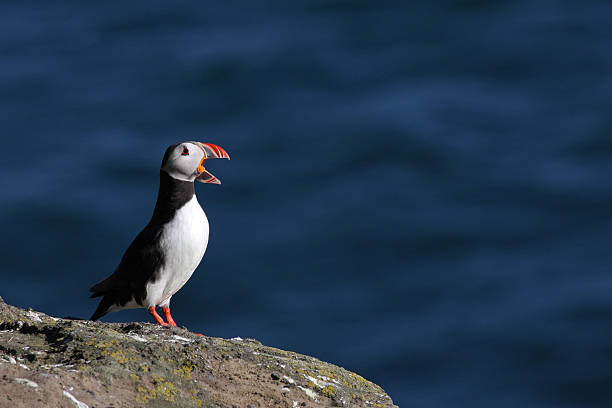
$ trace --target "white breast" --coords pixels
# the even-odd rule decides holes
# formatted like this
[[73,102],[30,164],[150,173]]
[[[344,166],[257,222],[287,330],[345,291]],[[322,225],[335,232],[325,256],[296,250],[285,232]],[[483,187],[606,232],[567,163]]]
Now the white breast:
[[165,262],[155,282],[147,284],[147,295],[144,306],[148,307],[163,304],[185,284],[201,261],[207,247],[209,234],[209,226],[207,218],[194,195],[192,199],[177,211],[173,219],[165,226],[161,236],[160,244],[165,258]]

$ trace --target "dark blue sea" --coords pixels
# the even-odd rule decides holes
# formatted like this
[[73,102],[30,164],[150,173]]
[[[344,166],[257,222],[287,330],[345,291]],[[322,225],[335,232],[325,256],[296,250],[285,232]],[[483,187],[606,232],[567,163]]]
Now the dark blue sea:
[[[158,187],[160,162],[167,145],[189,139],[218,144],[229,152],[232,161],[206,162],[223,184],[195,187],[212,226],[209,246],[202,263],[188,284],[171,301],[177,323],[215,337],[255,337],[265,344],[315,356],[352,370],[382,386],[400,407],[549,408],[612,407],[612,8],[609,1],[450,0],[425,2],[348,0],[187,2],[183,1],[3,1],[0,6],[0,228],[0,295],[9,303],[59,316],[89,317],[97,305],[87,288],[113,272],[127,246],[151,216]],[[104,321],[150,321],[150,316],[142,309],[109,314]]]

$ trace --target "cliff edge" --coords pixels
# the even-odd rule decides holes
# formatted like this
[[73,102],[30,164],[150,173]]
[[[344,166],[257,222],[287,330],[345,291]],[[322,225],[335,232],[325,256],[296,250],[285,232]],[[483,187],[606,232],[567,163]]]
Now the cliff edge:
[[8,305],[0,297],[0,407],[67,407],[71,408],[142,407],[221,407],[225,408],[284,407],[395,407],[390,397],[380,387],[352,372],[309,356],[265,346],[253,339],[224,339],[196,335],[184,329],[163,327],[147,323],[109,323],[62,319]]

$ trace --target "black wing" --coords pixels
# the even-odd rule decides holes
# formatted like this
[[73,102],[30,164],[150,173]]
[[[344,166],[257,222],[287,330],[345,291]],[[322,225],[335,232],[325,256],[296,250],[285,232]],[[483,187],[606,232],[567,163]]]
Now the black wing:
[[163,266],[164,258],[159,242],[163,228],[160,224],[149,223],[137,236],[125,252],[120,263],[113,274],[90,288],[91,297],[108,296],[117,300],[115,303],[125,304],[133,296],[140,305],[146,296],[145,283],[156,279],[159,269]]

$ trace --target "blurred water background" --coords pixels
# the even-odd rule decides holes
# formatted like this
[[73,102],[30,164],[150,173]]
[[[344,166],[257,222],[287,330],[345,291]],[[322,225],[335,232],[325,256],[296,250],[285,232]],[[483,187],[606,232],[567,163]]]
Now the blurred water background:
[[[347,0],[255,1],[220,2],[150,1],[85,3],[78,1],[3,1],[0,7],[0,132],[2,139],[0,221],[0,295],[10,303],[56,315],[89,317],[98,301],[88,299],[88,287],[111,273],[131,240],[149,220],[157,194],[158,168],[166,146],[179,140],[213,142],[227,149],[233,160],[211,162],[207,167],[224,182],[222,186],[197,185],[197,194],[211,222],[210,246],[198,271],[171,303],[178,323],[213,336],[258,338],[263,343],[315,356],[357,372],[382,386],[400,407],[612,407],[612,9],[608,1],[501,1],[452,0],[427,2]],[[105,321],[150,321],[144,310],[111,313]]]

